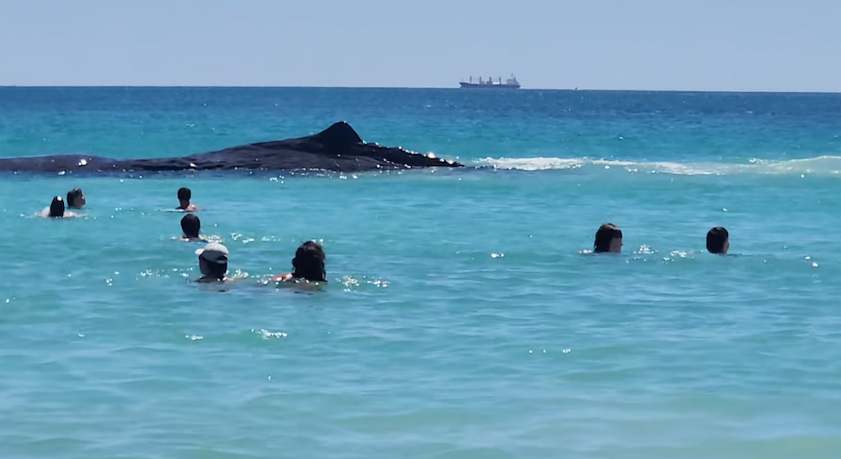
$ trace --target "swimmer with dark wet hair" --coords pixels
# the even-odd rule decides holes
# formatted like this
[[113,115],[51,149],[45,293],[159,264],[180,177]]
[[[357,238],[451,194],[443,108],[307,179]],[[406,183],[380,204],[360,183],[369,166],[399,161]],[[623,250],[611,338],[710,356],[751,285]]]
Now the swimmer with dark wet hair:
[[178,190],[177,195],[179,201],[179,205],[175,210],[190,211],[196,211],[200,210],[198,207],[190,203],[191,197],[191,189],[183,187]]
[[623,245],[623,237],[621,229],[611,223],[604,223],[598,230],[595,236],[593,253],[620,253]]
[[40,212],[38,216],[46,218],[68,218],[81,216],[73,212],[67,211],[66,212],[64,200],[59,196],[55,196],[52,201],[49,207]]
[[706,246],[708,251],[713,254],[726,255],[729,249],[729,232],[723,227],[718,226],[713,228],[708,231],[706,239]]
[[57,196],[53,198],[53,199],[49,208],[49,212],[48,216],[51,218],[63,218],[66,212],[65,205],[61,197]]
[[314,241],[308,241],[301,245],[297,250],[295,256],[292,261],[293,269],[292,273],[279,274],[272,278],[272,282],[318,282],[327,283],[325,265],[326,255],[321,245]]
[[191,213],[184,216],[180,222],[183,234],[182,240],[191,242],[202,241],[206,241],[206,238],[200,234],[201,223],[199,217]]
[[83,192],[80,188],[75,188],[68,192],[66,196],[66,206],[70,208],[76,209],[80,209],[86,205],[86,198]]

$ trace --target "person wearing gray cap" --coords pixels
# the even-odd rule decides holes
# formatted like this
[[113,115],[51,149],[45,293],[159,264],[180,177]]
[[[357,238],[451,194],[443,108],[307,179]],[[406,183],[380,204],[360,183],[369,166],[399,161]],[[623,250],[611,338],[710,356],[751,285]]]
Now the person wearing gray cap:
[[206,283],[217,282],[224,282],[232,279],[226,278],[229,251],[225,246],[219,243],[212,242],[208,244],[203,248],[196,251],[199,259],[199,264],[200,270],[203,276],[196,281]]

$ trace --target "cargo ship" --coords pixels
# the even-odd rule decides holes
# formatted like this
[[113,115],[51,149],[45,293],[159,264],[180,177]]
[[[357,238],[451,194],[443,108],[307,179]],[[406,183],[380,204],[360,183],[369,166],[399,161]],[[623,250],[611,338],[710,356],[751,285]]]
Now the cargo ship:
[[460,81],[460,87],[463,88],[497,89],[519,89],[520,85],[516,78],[513,75],[509,78],[503,84],[501,76],[496,82],[491,77],[484,81],[482,77],[478,77],[478,83],[474,83],[473,77],[470,77],[468,82]]

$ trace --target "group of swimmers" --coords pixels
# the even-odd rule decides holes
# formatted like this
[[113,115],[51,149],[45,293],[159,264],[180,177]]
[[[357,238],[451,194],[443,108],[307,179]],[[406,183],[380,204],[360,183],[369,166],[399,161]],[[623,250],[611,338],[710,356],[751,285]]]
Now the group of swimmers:
[[[620,253],[623,245],[623,238],[621,229],[612,223],[604,223],[597,231],[595,237],[593,253]],[[726,255],[729,250],[729,232],[724,227],[718,226],[709,230],[706,237],[706,248],[711,254]]]
[[[190,188],[182,187],[178,191],[179,206],[174,210],[188,212],[181,220],[182,240],[190,242],[208,242],[204,247],[195,252],[198,256],[199,268],[202,275],[196,282],[205,283],[216,283],[237,281],[241,278],[228,277],[228,269],[229,249],[219,242],[210,242],[201,233],[201,221],[195,213],[200,208],[191,203],[192,194]],[[277,283],[314,284],[327,283],[325,266],[326,256],[322,246],[314,241],[307,241],[297,248],[292,264],[293,268],[291,272],[274,275],[260,283],[267,284],[271,282]],[[82,209],[86,204],[86,199],[82,189],[76,188],[67,193],[66,201],[60,196],[54,197],[49,208],[38,214],[46,218],[63,218],[84,216],[79,213],[67,210],[67,207],[78,210]]]
[[[212,282],[228,282],[238,280],[227,276],[228,268],[229,250],[220,242],[209,242],[201,233],[201,221],[194,212],[201,210],[191,202],[191,192],[189,188],[181,187],[176,194],[180,204],[175,210],[187,212],[180,222],[183,235],[181,239],[190,242],[208,242],[206,246],[196,251],[202,276],[197,282],[207,283]],[[292,261],[293,271],[286,273],[275,275],[262,283],[276,282],[315,283],[327,282],[325,266],[326,257],[321,245],[314,241],[308,241],[299,246]],[[54,197],[49,208],[42,211],[41,216],[49,218],[78,217],[82,215],[65,209],[80,209],[87,203],[82,189],[76,188],[67,193],[66,202],[59,196]],[[593,253],[620,253],[623,245],[623,237],[621,229],[612,223],[605,223],[596,231]],[[729,251],[729,233],[724,227],[718,226],[707,231],[706,248],[710,253],[724,255]]]

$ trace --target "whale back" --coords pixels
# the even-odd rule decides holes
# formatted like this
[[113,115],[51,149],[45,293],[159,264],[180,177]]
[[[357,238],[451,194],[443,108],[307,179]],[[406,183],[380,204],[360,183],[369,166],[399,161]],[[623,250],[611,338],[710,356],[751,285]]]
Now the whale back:
[[209,152],[180,157],[136,159],[121,160],[85,155],[63,155],[42,157],[0,158],[0,171],[61,172],[157,171],[262,169],[267,170],[307,170],[358,171],[384,169],[399,169],[415,167],[462,167],[461,164],[409,151],[399,147],[387,147],[365,143],[353,128],[346,122],[340,120],[319,133],[299,138],[255,143]]

